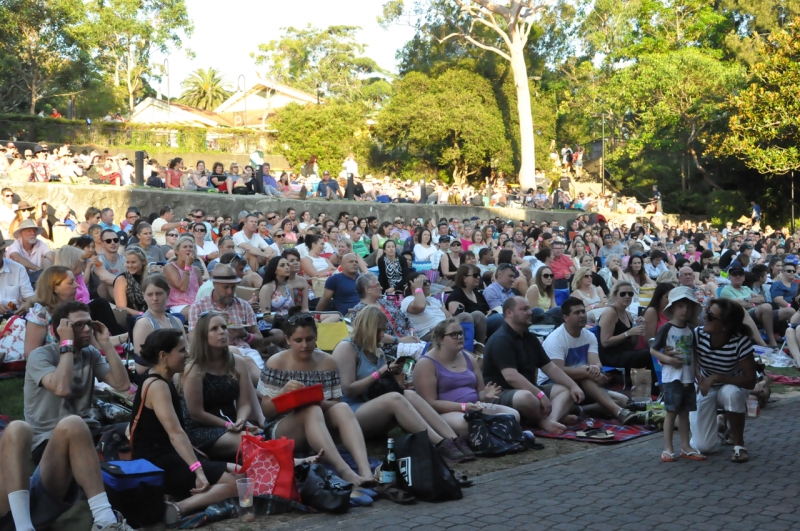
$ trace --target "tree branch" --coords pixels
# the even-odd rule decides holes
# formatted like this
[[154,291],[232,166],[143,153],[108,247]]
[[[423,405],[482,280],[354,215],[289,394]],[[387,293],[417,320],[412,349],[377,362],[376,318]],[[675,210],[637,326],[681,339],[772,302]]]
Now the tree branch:
[[723,188],[711,179],[706,169],[700,164],[697,153],[692,146],[688,146],[688,152],[691,156],[697,169],[701,174],[704,180],[710,185],[714,188],[721,191]]
[[481,48],[495,53],[509,61],[511,60],[510,56],[498,48],[486,45],[480,42],[468,35],[457,32],[456,33],[452,33],[442,38],[441,39],[429,33],[432,37],[440,43],[455,37],[462,38],[466,40],[472,44]]

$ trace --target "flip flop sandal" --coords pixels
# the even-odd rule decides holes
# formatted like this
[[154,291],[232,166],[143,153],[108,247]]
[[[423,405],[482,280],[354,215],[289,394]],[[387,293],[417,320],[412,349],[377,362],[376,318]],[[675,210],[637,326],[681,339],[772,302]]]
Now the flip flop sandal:
[[460,487],[465,488],[473,487],[475,483],[474,480],[469,479],[466,474],[454,473],[454,477],[459,483]]
[[386,499],[395,503],[404,505],[411,504],[416,502],[416,498],[407,492],[391,485],[380,485],[375,489],[379,498]]
[[177,526],[179,522],[182,518],[182,514],[176,504],[165,500],[165,525],[168,527],[173,527]]
[[662,451],[661,457],[661,461],[664,462],[676,462],[675,455],[670,453],[666,451]]
[[357,488],[353,490],[359,492],[362,494],[370,497],[374,499],[375,498],[377,497],[377,492],[371,489],[361,487],[357,487]]
[[580,438],[586,438],[598,440],[607,440],[614,439],[614,434],[611,432],[604,429],[596,428],[583,431],[577,431],[576,436]]
[[696,461],[703,461],[707,459],[707,457],[699,452],[695,450],[688,452],[682,450],[680,456],[680,457]]
[[[734,450],[731,459],[732,462],[737,463],[743,463],[748,461],[749,459],[746,448],[742,446],[734,446]],[[741,453],[744,452],[744,454]]]

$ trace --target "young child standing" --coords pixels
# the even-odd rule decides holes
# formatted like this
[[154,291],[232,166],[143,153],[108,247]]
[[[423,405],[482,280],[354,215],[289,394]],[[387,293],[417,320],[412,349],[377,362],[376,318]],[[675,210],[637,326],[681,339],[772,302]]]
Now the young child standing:
[[690,325],[700,314],[702,307],[696,299],[692,289],[681,286],[669,291],[668,303],[663,312],[670,321],[660,328],[651,349],[651,354],[663,365],[662,376],[662,383],[664,394],[664,405],[666,414],[663,428],[665,446],[660,459],[665,462],[674,462],[678,456],[673,449],[673,434],[676,417],[679,418],[679,431],[681,442],[680,457],[700,461],[707,458],[690,446],[690,434],[689,413],[697,409],[695,385],[695,370],[693,356],[693,335]]

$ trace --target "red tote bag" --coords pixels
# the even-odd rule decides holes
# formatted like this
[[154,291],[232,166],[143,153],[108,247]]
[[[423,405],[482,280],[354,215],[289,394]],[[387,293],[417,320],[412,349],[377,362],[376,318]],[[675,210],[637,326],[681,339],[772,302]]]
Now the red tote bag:
[[254,480],[254,496],[274,495],[286,499],[299,502],[300,496],[296,486],[294,471],[294,441],[285,437],[275,440],[264,440],[263,438],[245,434],[237,454],[237,463],[241,453],[242,468],[236,472],[245,471],[248,478]]

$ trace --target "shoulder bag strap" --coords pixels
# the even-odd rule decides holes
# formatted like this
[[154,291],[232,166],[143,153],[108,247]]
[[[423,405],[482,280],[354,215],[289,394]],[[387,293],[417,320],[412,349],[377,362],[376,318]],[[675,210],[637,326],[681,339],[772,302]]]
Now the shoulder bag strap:
[[392,327],[395,332],[395,336],[398,336],[398,330],[394,319],[390,313],[384,306],[379,304],[379,307],[383,314],[386,316]]
[[134,437],[134,433],[136,428],[143,409],[145,404],[146,396],[147,391],[150,386],[157,378],[155,377],[149,377],[143,385],[141,396],[140,405],[136,415],[131,425],[129,439],[131,448],[133,448]]

